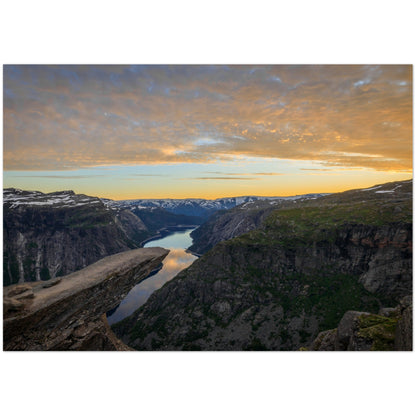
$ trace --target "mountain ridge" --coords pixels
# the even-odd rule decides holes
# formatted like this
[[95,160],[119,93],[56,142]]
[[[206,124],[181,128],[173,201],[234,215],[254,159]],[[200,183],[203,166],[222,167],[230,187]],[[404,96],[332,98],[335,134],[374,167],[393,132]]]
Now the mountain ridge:
[[176,199],[170,198],[146,199],[116,200],[118,201],[106,199],[104,200],[107,205],[111,207],[135,209],[140,210],[159,208],[163,208],[172,213],[199,216],[206,218],[219,210],[227,210],[242,204],[258,201],[271,200],[269,201],[294,200],[304,198],[315,198],[328,194],[314,194],[310,194],[282,197],[270,197],[248,196],[230,197],[213,199],[193,198]]

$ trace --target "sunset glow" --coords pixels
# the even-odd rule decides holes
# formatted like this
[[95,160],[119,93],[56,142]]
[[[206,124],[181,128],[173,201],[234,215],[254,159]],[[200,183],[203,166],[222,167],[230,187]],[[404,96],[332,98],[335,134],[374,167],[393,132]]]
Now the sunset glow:
[[308,65],[284,66],[18,66],[5,65],[4,73],[4,186],[48,192],[67,189],[80,193],[116,199],[147,198],[214,198],[243,195],[283,196],[313,192],[333,192],[412,177],[412,69],[411,65],[329,66]]

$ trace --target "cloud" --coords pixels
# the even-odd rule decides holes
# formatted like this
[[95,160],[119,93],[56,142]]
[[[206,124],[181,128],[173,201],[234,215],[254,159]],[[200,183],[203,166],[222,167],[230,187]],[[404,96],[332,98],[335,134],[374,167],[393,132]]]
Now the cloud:
[[410,65],[330,66],[306,65],[284,66],[16,66],[4,65],[4,169],[9,170],[60,170],[99,166],[170,163],[208,163],[220,160],[231,160],[237,155],[316,161],[332,167],[362,167],[383,170],[407,171],[412,168],[412,70]]
[[53,179],[76,179],[74,180],[81,179],[89,179],[97,177],[109,176],[107,175],[99,175],[93,174],[95,175],[10,175],[10,177],[19,178],[32,178]]
[[253,173],[247,172],[233,173],[225,172],[211,171],[207,171],[206,173],[222,175],[238,176],[277,176],[284,175],[284,173],[266,172],[257,172]]
[[142,174],[136,173],[138,174],[130,174],[130,176],[143,177],[156,177],[167,176],[169,175],[163,174]]
[[257,173],[253,173],[253,175],[266,176],[277,176],[286,175],[283,173],[267,172],[261,172]]
[[198,180],[256,180],[259,178],[247,177],[233,177],[228,176],[222,177],[218,176],[215,176],[211,177],[199,177],[187,178],[185,179]]
[[334,169],[324,168],[302,168],[299,170],[306,171],[334,171]]

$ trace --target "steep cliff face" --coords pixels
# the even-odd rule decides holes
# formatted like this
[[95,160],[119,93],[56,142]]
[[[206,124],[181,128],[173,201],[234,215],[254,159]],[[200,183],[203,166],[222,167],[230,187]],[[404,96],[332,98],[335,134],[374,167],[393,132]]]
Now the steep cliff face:
[[3,286],[19,282],[45,280],[64,275],[84,267],[103,257],[139,246],[139,242],[149,236],[150,234],[140,219],[127,211],[115,212],[109,209],[97,198],[74,194],[72,191],[59,192],[48,194],[7,189],[4,191],[3,218],[4,235],[3,260]]
[[46,282],[36,282],[14,285],[4,288],[3,299],[3,337],[5,350],[124,350],[130,349],[116,338],[109,328],[104,313],[115,307],[131,288],[146,277],[164,258],[168,254],[167,250],[159,248],[145,248],[123,252],[105,258],[79,271],[62,278],[56,278]]
[[337,326],[346,311],[355,310],[377,313],[381,307],[394,307],[403,296],[410,295],[412,290],[412,182],[403,182],[376,187],[379,193],[373,190],[352,191],[307,202],[283,206],[268,215],[259,228],[226,242],[222,242],[150,297],[149,301],[132,316],[114,326],[115,332],[129,345],[138,349],[163,349],[248,350],[252,349],[295,350],[310,345],[320,331],[328,330]]
[[225,241],[243,234],[259,227],[266,216],[270,213],[272,209],[268,202],[264,202],[262,208],[246,210],[241,207],[235,208],[229,211],[222,211],[215,214],[206,222],[201,225],[191,233],[193,244],[189,249],[194,253],[203,254],[212,248],[221,241]]
[[152,232],[146,224],[137,216],[128,210],[120,210],[115,212],[115,223],[128,238],[130,240],[137,246],[138,245],[152,234]]

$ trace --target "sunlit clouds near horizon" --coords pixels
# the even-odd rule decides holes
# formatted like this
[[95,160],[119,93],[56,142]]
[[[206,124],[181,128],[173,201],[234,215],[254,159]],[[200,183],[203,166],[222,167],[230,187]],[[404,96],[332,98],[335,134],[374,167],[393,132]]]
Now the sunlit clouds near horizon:
[[406,179],[412,177],[412,69],[411,65],[275,66],[45,66],[4,65],[3,89],[4,111],[4,185],[49,191],[64,189],[116,198],[151,197],[216,197],[235,195],[285,195],[310,192],[331,192],[385,181]]

